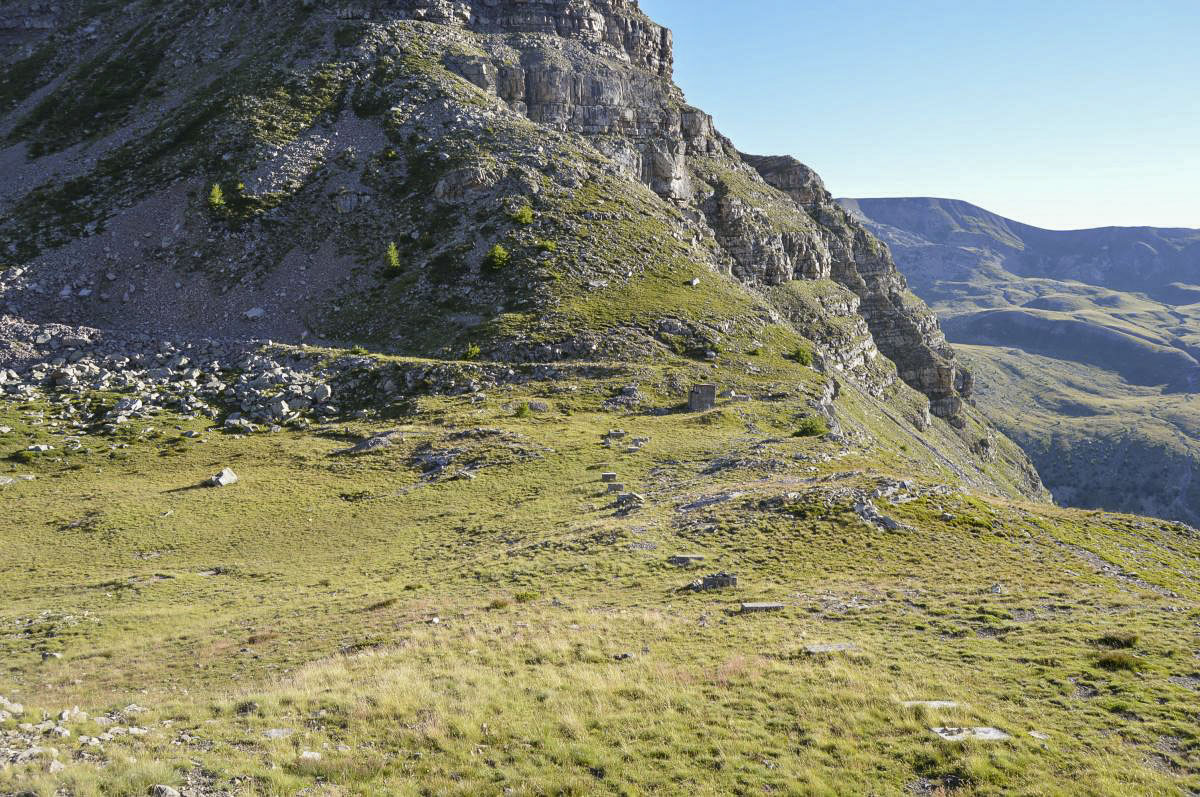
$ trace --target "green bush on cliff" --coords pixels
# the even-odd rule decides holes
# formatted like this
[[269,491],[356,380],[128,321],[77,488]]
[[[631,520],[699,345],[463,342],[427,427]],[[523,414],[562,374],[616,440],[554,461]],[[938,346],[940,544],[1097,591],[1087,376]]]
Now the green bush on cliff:
[[399,276],[403,271],[398,248],[396,243],[393,241],[388,244],[385,254],[386,275],[390,277]]
[[791,359],[797,363],[804,366],[811,367],[814,361],[814,355],[812,349],[806,346],[800,345],[791,353]]
[[499,270],[505,268],[511,261],[511,254],[502,244],[495,244],[488,252],[484,259],[484,265],[488,268],[494,270]]

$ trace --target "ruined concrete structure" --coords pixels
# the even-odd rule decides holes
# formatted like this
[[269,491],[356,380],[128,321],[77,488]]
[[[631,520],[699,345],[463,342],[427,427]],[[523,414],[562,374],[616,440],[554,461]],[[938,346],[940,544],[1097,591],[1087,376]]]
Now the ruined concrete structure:
[[689,411],[694,412],[704,412],[714,409],[716,405],[717,391],[717,386],[713,384],[699,384],[692,387],[689,397],[688,406]]

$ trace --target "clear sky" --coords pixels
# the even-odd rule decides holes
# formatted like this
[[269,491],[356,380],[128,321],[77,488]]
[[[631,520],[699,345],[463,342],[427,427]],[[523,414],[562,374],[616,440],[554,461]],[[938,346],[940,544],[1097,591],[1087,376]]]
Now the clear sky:
[[715,115],[717,127],[743,150],[757,154],[791,154],[817,170],[837,197],[932,196],[964,199],[1023,222],[1056,229],[1117,225],[1200,227],[1200,0],[640,0],[643,11],[675,33],[676,78],[692,103]]

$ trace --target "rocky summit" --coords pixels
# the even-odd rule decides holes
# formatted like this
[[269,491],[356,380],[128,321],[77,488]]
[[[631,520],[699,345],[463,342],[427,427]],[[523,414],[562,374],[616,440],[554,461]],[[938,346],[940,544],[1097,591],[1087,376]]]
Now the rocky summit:
[[975,407],[974,378],[866,221],[836,203],[815,172],[791,157],[743,154],[673,82],[674,38],[630,0],[447,0],[119,3],[0,1],[0,586],[0,794],[127,795],[587,794],[594,793],[1046,794],[1065,781],[1089,793],[1163,793],[1200,787],[1194,713],[1200,536],[1184,523],[1055,507],[1029,457]]

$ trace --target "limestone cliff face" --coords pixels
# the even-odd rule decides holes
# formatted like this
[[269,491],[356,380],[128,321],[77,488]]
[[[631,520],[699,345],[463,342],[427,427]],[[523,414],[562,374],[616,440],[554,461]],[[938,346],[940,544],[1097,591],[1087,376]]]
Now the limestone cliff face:
[[947,343],[935,315],[907,290],[907,284],[886,247],[836,203],[814,171],[791,157],[764,157],[743,155],[744,159],[758,170],[766,181],[787,194],[820,225],[820,236],[827,241],[832,257],[829,276],[858,295],[862,301],[861,310],[881,351],[896,363],[903,379],[930,397],[932,411],[941,417],[956,418],[960,412],[962,399],[970,395],[973,380],[968,372],[954,362],[954,352]]
[[[960,423],[963,398],[970,394],[971,376],[957,365],[933,314],[910,293],[886,248],[836,204],[816,173],[792,158],[743,156],[715,129],[711,116],[685,103],[681,92],[671,81],[673,58],[671,32],[647,19],[632,0],[575,0],[450,2],[446,0],[416,0],[407,11],[415,18],[505,35],[504,41],[492,41],[486,54],[450,57],[447,66],[540,124],[587,135],[629,175],[638,178],[663,197],[700,211],[725,253],[723,267],[747,284],[764,288],[792,280],[832,279],[857,295],[860,310],[880,351],[896,363],[903,380],[929,397],[933,414]],[[554,34],[559,38],[521,36],[527,33]]]
[[604,55],[615,55],[638,68],[669,79],[673,66],[672,34],[668,29],[654,23],[641,12],[634,0],[481,0],[472,3],[461,0],[415,0],[407,4],[412,18],[450,24],[458,24],[476,31],[488,33],[531,33],[552,34],[606,50],[599,50]]
[[[673,49],[671,31],[650,21],[631,0],[548,0],[544,2],[417,0],[409,12],[413,18],[434,20],[476,31],[507,35],[504,42],[489,40],[487,54],[453,56],[446,65],[477,85],[500,96],[513,108],[539,124],[596,137],[596,144],[628,173],[670,199],[686,202],[693,195],[685,159],[690,152],[725,152],[708,115],[684,103],[682,92],[672,83]],[[561,40],[523,34],[553,34]]]

